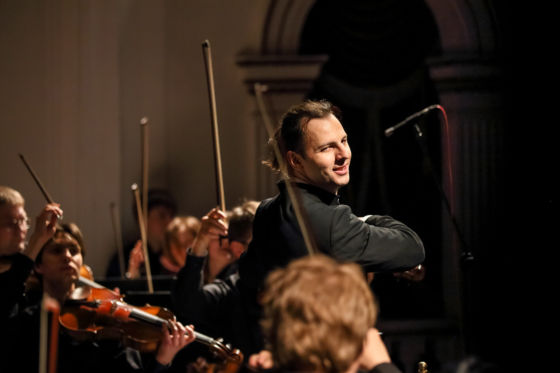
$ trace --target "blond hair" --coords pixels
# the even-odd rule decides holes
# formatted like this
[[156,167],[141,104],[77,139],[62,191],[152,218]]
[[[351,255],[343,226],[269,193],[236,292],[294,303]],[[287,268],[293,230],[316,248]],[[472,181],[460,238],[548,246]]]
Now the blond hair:
[[377,315],[377,310],[374,298],[360,267],[353,263],[340,263],[320,253],[293,261],[286,268],[273,271],[267,278],[262,299],[264,314],[262,322],[263,331],[276,363],[280,368],[299,371],[334,372],[346,371],[361,353],[368,329],[374,326]]
[[22,195],[16,190],[12,188],[5,186],[0,186],[0,206],[6,205],[19,206],[24,206],[25,201]]

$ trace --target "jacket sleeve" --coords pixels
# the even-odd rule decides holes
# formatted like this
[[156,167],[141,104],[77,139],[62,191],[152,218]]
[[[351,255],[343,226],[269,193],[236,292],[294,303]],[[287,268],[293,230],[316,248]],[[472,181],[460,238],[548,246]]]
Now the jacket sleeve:
[[188,254],[184,267],[178,272],[176,281],[174,283],[172,291],[172,296],[174,311],[178,317],[183,322],[193,322],[193,316],[204,312],[199,309],[202,307],[201,297],[202,299],[203,278],[202,273],[205,257],[199,257]]
[[219,324],[223,305],[227,304],[231,297],[235,296],[231,278],[236,277],[232,274],[226,281],[218,279],[208,284],[204,284],[203,275],[203,269],[205,258],[189,255],[187,258],[185,266],[179,271],[172,293],[174,309],[180,321],[195,324],[196,329],[204,333],[212,334],[218,332],[216,328]]
[[10,268],[6,271],[0,274],[0,296],[2,300],[0,308],[0,318],[3,320],[10,316],[14,312],[16,312],[16,305],[23,295],[25,286],[25,281],[31,273],[34,263],[30,258],[22,254],[17,254],[13,256],[13,260]]
[[366,218],[359,218],[353,214],[348,206],[339,205],[334,210],[331,216],[330,229],[330,246],[333,256],[341,260],[354,261],[370,271],[385,272],[407,270],[423,262],[425,255],[422,241],[415,232],[404,224],[388,216],[372,215]]

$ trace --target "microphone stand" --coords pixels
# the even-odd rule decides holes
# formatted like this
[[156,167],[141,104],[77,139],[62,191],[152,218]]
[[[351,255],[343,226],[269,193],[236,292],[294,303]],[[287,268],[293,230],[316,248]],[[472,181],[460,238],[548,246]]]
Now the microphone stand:
[[468,247],[461,230],[451,209],[449,201],[433,168],[429,155],[422,131],[418,125],[414,124],[413,126],[415,130],[415,137],[419,144],[424,158],[427,160],[429,167],[430,173],[440,195],[455,231],[460,242],[461,248],[462,249],[461,258],[462,263],[465,264],[474,260],[474,258]]
[[[415,137],[420,147],[424,158],[428,163],[430,173],[439,193],[459,241],[461,248],[460,262],[462,271],[462,280],[461,289],[463,296],[463,303],[462,307],[463,311],[463,316],[464,330],[469,330],[469,324],[466,320],[469,314],[467,305],[468,303],[467,299],[469,294],[467,290],[467,272],[469,265],[473,263],[474,257],[467,244],[460,228],[453,213],[448,199],[434,170],[428,151],[423,133],[418,124],[414,124],[413,126],[415,130]],[[463,332],[464,334],[467,352],[469,352],[471,342],[469,337],[467,337],[467,333]]]

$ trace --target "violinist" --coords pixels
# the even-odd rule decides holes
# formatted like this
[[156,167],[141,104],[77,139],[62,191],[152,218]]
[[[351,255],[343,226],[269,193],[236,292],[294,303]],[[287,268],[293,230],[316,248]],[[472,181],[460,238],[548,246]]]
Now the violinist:
[[247,342],[245,336],[244,316],[239,301],[239,295],[236,287],[238,278],[237,265],[238,259],[246,249],[252,238],[252,224],[258,201],[248,200],[225,213],[218,208],[211,209],[201,220],[201,227],[192,246],[188,252],[185,266],[179,272],[172,291],[174,309],[179,319],[189,323],[195,323],[198,329],[210,335],[220,335],[228,342],[244,351]]
[[[79,239],[74,234],[76,229],[70,229],[68,225],[56,225],[52,238],[45,244],[37,255],[33,269],[33,274],[37,279],[38,288],[27,288],[18,301],[20,306],[17,314],[11,316],[3,338],[7,345],[2,350],[2,363],[15,368],[19,371],[34,372],[38,367],[40,303],[43,292],[58,302],[63,308],[76,289],[76,283],[83,263],[82,248],[79,243]],[[123,345],[119,339],[81,340],[75,339],[61,327],[58,337],[58,372],[93,372],[108,371],[131,372],[157,372],[166,370],[178,351],[194,340],[193,327],[184,327],[181,323],[171,320],[169,324],[171,331],[163,327],[161,341],[155,354],[142,354],[137,350]],[[38,221],[38,225],[46,225],[47,221]],[[5,286],[15,286],[21,284],[1,284]]]
[[25,200],[17,190],[6,186],[0,186],[0,293],[1,299],[0,318],[3,325],[9,315],[17,311],[17,299],[23,291],[23,284],[33,269],[33,263],[41,248],[53,236],[58,218],[63,215],[59,204],[47,204],[38,215],[34,230],[27,244],[26,240],[29,227],[29,223],[25,207]]

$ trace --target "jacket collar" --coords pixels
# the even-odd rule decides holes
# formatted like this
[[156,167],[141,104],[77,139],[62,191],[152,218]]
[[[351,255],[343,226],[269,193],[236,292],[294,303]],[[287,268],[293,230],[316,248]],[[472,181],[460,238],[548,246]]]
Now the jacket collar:
[[[299,189],[320,199],[324,203],[330,205],[335,205],[340,204],[339,197],[338,195],[334,194],[323,189],[319,187],[310,184],[298,182],[295,184]],[[283,180],[278,182],[278,186],[281,191],[284,191],[286,188],[285,181]]]

